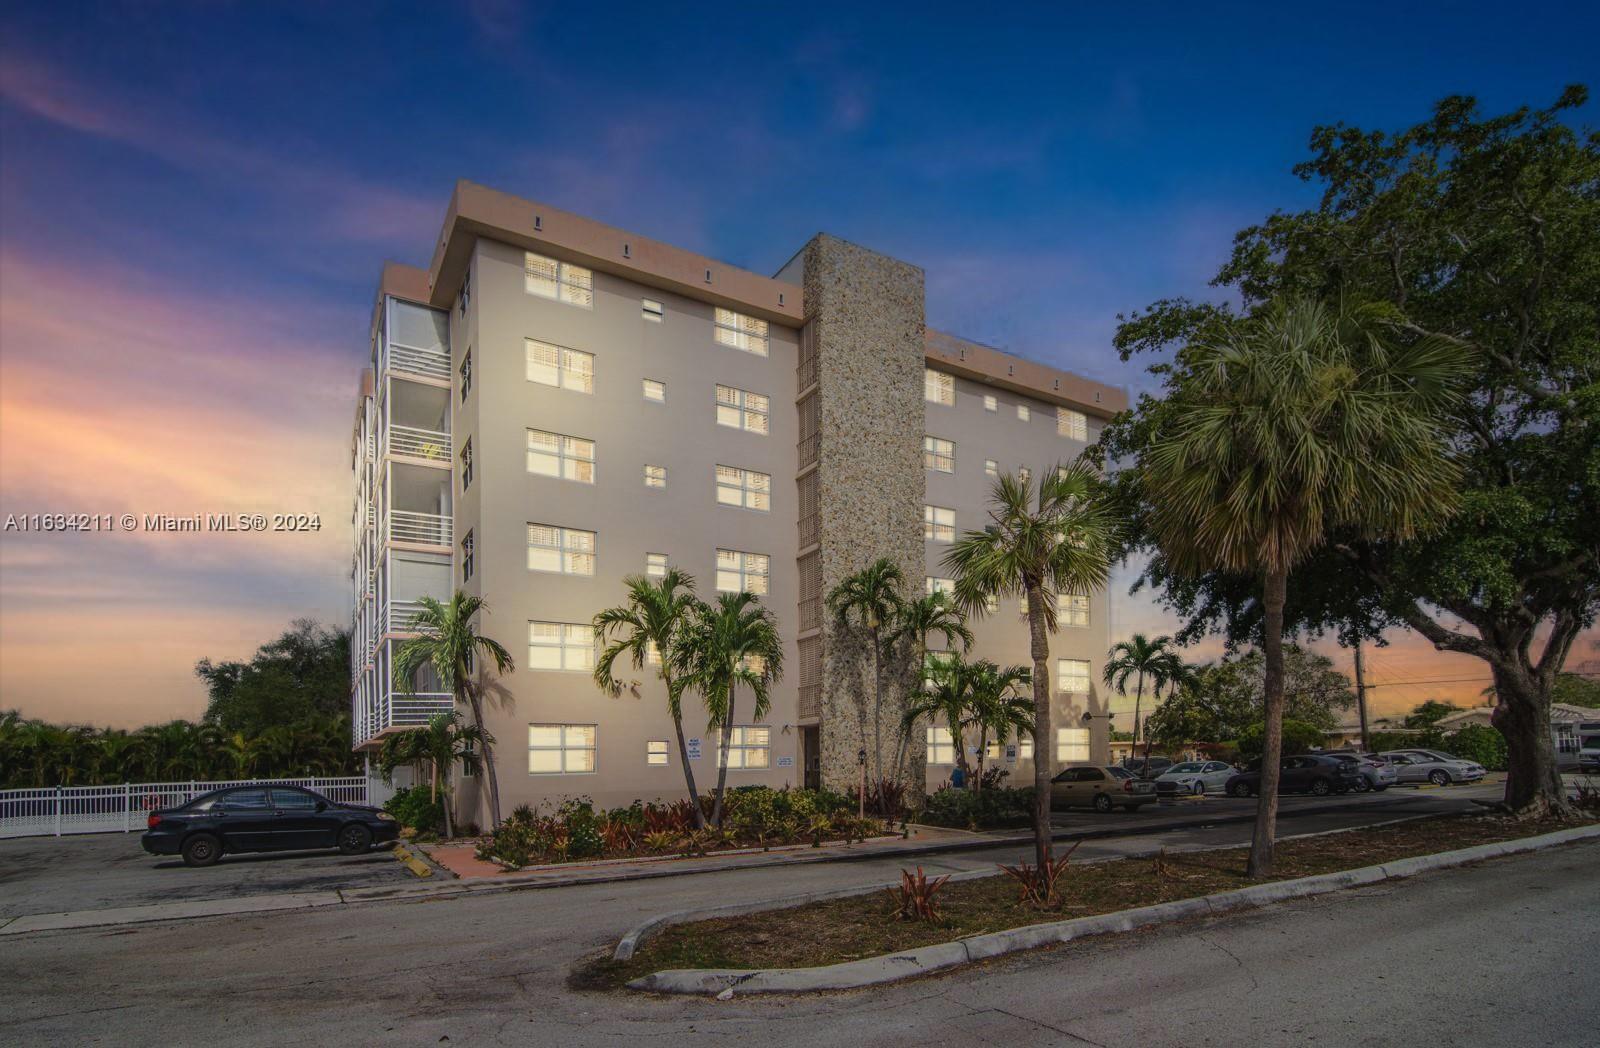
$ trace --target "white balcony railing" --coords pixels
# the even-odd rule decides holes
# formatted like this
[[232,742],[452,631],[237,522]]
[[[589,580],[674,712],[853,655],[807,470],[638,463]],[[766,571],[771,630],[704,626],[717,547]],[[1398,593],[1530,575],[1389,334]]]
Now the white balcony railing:
[[421,603],[415,601],[394,600],[389,602],[386,619],[388,624],[388,629],[393,632],[413,632],[412,622],[414,618],[422,609]]
[[388,348],[388,363],[391,370],[434,378],[448,380],[451,374],[449,355],[441,351],[412,348],[391,343]]
[[451,713],[454,707],[454,699],[451,694],[419,692],[410,694],[397,691],[390,696],[389,722],[385,727],[425,726],[433,716]]
[[451,455],[451,437],[449,433],[400,425],[391,425],[389,429],[388,448],[390,454],[423,459],[448,465]]
[[390,540],[448,547],[453,543],[452,518],[448,515],[392,510],[389,515],[388,535]]

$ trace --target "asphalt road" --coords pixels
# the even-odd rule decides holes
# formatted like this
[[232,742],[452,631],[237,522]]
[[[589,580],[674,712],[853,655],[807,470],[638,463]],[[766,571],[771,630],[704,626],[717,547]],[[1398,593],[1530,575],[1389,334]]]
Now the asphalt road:
[[[1380,1044],[1592,1045],[1600,993],[1600,969],[1587,958],[1600,910],[1593,874],[1600,845],[1585,845],[1127,937],[1078,944],[882,990],[822,998],[718,1001],[572,993],[564,983],[573,959],[608,947],[627,926],[654,912],[888,878],[892,862],[831,864],[288,912],[10,937],[0,955],[0,1044],[612,1044],[638,1038],[710,1034],[771,1044],[932,1044],[993,1040],[1016,1044]],[[1173,848],[1247,840],[1249,826],[1227,825],[1158,835]],[[930,856],[929,872],[980,868],[1009,852]],[[1290,833],[1368,822],[1376,815],[1349,812],[1297,819]],[[1078,855],[1109,854],[1151,844],[1150,839],[1087,842]],[[1460,803],[1444,794],[1428,804]]]

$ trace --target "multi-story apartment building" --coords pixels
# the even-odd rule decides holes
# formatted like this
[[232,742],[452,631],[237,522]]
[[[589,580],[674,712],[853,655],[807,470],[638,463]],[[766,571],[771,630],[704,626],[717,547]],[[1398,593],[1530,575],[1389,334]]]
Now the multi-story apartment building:
[[[600,692],[590,678],[597,650],[589,624],[597,610],[623,602],[623,576],[687,569],[706,599],[721,591],[755,591],[775,614],[785,644],[785,673],[759,723],[745,709],[726,758],[690,695],[686,720],[699,783],[709,784],[723,758],[732,784],[849,785],[858,777],[860,650],[825,614],[822,596],[848,574],[885,555],[926,590],[950,585],[941,557],[960,532],[984,526],[986,497],[998,472],[1047,469],[1076,457],[1127,399],[1121,391],[925,327],[922,270],[824,234],[813,239],[775,276],[769,278],[465,181],[456,188],[428,269],[386,266],[372,322],[372,369],[364,376],[355,429],[354,745],[362,750],[451,706],[451,697],[422,680],[409,693],[392,683],[392,661],[418,597],[465,590],[487,601],[478,628],[513,651],[517,666],[493,687],[485,715],[494,737],[504,806],[584,795],[606,805],[679,794],[683,776],[661,686],[649,666],[617,697]],[[1063,597],[1060,629],[1051,639],[1058,759],[1108,759],[1107,719],[1098,675],[1107,647],[1108,597],[1102,592]],[[1027,664],[1028,634],[1013,599],[974,622],[974,657]],[[912,765],[932,785],[948,776],[955,751],[946,726],[930,724],[912,740]],[[1023,782],[1032,776],[1029,742],[991,757]],[[462,801],[482,805],[469,778]]]

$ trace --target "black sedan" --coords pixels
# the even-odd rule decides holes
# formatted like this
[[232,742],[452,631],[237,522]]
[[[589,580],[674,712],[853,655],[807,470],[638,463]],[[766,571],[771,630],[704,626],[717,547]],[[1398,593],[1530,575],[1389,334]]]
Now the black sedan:
[[206,793],[182,805],[150,812],[141,844],[146,852],[157,855],[180,855],[188,866],[210,866],[224,853],[335,848],[345,854],[363,854],[375,844],[396,841],[400,825],[387,813],[369,806],[337,803],[304,788],[274,785],[237,787]]
[[[1279,787],[1281,792],[1306,792],[1320,796],[1336,793],[1345,793],[1356,787],[1361,774],[1355,763],[1321,755],[1303,755],[1281,758]],[[1248,769],[1231,777],[1225,787],[1227,794],[1236,797],[1249,797],[1259,793],[1261,772],[1259,760],[1252,763]]]

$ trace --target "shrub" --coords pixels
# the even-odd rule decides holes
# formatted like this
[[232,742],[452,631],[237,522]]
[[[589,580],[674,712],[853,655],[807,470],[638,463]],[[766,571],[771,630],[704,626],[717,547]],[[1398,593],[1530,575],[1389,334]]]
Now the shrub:
[[1026,826],[1031,824],[1032,788],[1001,788],[990,790],[957,790],[945,787],[932,794],[919,818],[926,824],[971,829],[1008,828]]
[[1481,725],[1468,725],[1451,734],[1441,748],[1455,756],[1475,761],[1490,770],[1503,771],[1507,766],[1507,744],[1503,735],[1493,727]]
[[[1282,756],[1291,756],[1307,753],[1324,745],[1325,738],[1321,730],[1308,723],[1285,718],[1282,724]],[[1265,724],[1258,723],[1248,727],[1241,732],[1237,744],[1239,756],[1247,761],[1261,758],[1264,747]]]
[[935,920],[941,917],[936,897],[940,888],[950,879],[950,874],[929,881],[919,865],[914,876],[908,871],[902,869],[902,880],[898,888],[885,888],[895,908],[900,920]]
[[437,833],[442,831],[444,820],[443,800],[430,801],[429,788],[422,786],[399,789],[382,807],[400,823],[420,833]]

